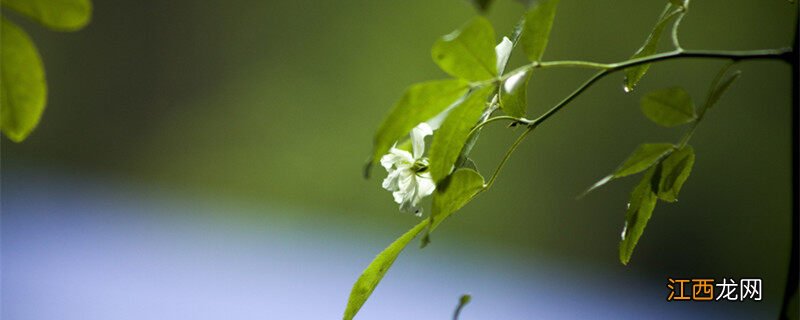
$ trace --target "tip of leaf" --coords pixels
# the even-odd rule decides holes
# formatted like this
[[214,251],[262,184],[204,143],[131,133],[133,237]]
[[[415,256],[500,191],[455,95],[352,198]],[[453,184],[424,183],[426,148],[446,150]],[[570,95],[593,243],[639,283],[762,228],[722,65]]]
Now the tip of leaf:
[[612,175],[607,175],[588,188],[582,193],[577,196],[575,200],[579,200],[581,199],[596,189],[602,186],[614,178],[614,176]]
[[369,179],[371,175],[371,171],[373,164],[373,162],[371,158],[367,161],[363,167],[363,171],[362,174],[364,179]]

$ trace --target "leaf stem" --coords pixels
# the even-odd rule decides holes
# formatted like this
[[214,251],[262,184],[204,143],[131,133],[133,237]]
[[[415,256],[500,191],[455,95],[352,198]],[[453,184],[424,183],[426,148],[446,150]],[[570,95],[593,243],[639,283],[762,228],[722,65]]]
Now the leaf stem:
[[681,149],[686,146],[696,130],[698,126],[703,119],[707,111],[711,105],[711,97],[719,85],[720,82],[729,69],[737,62],[731,61],[724,66],[717,74],[711,84],[705,101],[703,105],[700,109],[698,113],[697,118],[692,124],[690,128],[684,135],[680,141],[678,145],[678,149]]

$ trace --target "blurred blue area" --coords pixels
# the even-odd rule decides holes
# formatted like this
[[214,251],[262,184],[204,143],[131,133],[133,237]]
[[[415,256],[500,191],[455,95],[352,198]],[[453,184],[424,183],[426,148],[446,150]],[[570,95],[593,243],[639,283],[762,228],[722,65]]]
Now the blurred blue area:
[[[370,258],[405,230],[399,228],[370,235],[335,214],[298,215],[299,208],[228,203],[218,199],[210,200],[146,185],[121,184],[103,177],[90,178],[39,168],[28,170],[4,170],[2,182],[2,319],[336,319],[342,313],[351,285]],[[413,244],[406,250],[359,314],[359,319],[449,319],[461,293],[473,293],[473,301],[463,310],[462,319],[528,319],[532,318],[605,319],[669,319],[680,318],[759,319],[774,318],[775,305],[751,302],[666,302],[666,277],[629,273],[630,269],[618,268],[607,270],[546,257],[523,257],[508,250],[477,242],[448,243],[443,237],[422,251]]]

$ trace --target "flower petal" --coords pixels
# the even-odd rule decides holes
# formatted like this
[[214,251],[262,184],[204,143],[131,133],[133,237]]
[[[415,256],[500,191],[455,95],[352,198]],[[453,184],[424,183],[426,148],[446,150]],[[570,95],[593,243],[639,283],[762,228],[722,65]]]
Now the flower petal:
[[383,156],[380,161],[382,166],[388,171],[394,166],[398,168],[403,167],[409,167],[413,164],[414,160],[412,155],[407,151],[399,149],[392,147],[389,153]]
[[401,170],[394,170],[389,172],[388,176],[383,180],[382,187],[387,190],[390,191],[395,191],[399,190],[399,188],[398,181],[401,174]]
[[434,192],[435,188],[435,184],[432,179],[429,172],[424,174],[416,176],[418,187],[417,197],[420,199],[430,195]]
[[414,159],[418,159],[423,156],[425,147],[424,140],[425,137],[432,134],[432,130],[430,126],[426,123],[422,122],[411,131],[411,139],[412,143],[413,155]]
[[497,45],[495,49],[497,58],[496,57],[497,67],[497,71],[499,75],[502,75],[510,55],[513,48],[513,44],[507,37],[503,37],[502,41]]

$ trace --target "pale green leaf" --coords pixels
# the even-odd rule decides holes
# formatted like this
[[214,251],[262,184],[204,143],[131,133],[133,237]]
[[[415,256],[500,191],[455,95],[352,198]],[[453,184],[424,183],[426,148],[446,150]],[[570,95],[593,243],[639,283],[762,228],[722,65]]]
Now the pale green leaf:
[[449,174],[459,156],[464,145],[469,137],[469,132],[477,123],[486,106],[486,101],[489,93],[495,89],[492,87],[485,87],[485,88],[472,92],[462,103],[450,111],[450,113],[441,126],[434,134],[429,153],[430,171],[433,179],[437,184]]
[[525,116],[527,107],[527,88],[532,72],[531,70],[524,70],[512,75],[503,82],[500,88],[500,107],[505,113],[511,116],[520,118]]
[[695,155],[692,146],[687,146],[679,150],[675,151],[665,158],[661,164],[662,168],[659,180],[657,197],[665,201],[672,202],[676,201],[679,193],[683,185],[690,175],[695,159]]
[[652,188],[652,181],[658,166],[652,166],[644,175],[631,194],[626,213],[625,225],[621,234],[621,240],[619,248],[619,257],[622,264],[628,265],[635,247],[640,239],[656,205],[657,197]]
[[640,144],[637,148],[613,173],[602,178],[590,187],[579,196],[581,197],[604,185],[612,180],[641,172],[651,167],[663,157],[674,151],[674,145],[667,143],[657,143],[653,144]]
[[374,138],[374,149],[372,161],[376,162],[385,154],[394,143],[404,137],[417,125],[434,117],[465,95],[468,89],[468,83],[457,79],[442,80],[425,82],[413,85],[407,89],[402,97],[395,105],[378,129]]
[[520,42],[530,61],[541,61],[543,55],[548,42],[557,6],[560,0],[543,0],[537,2],[532,8],[528,10],[525,16],[525,23],[520,40]]
[[694,121],[697,117],[695,109],[695,105],[690,95],[682,87],[673,87],[650,92],[641,99],[641,109],[647,118],[659,125],[666,127],[672,127]]
[[[658,21],[647,38],[644,44],[629,59],[633,59],[639,58],[655,54],[664,29],[668,26],[670,20],[678,14],[679,11],[672,11],[674,5],[670,4],[667,4]],[[632,91],[649,69],[650,65],[649,63],[625,69],[625,74],[624,87],[626,92]]]
[[741,71],[736,71],[717,86],[710,94],[707,103],[707,108],[713,107],[718,101],[721,97],[729,88],[741,75]]
[[352,319],[357,313],[366,301],[392,265],[398,256],[411,240],[417,236],[428,224],[427,220],[421,222],[404,234],[383,251],[371,262],[358,279],[353,286],[344,315],[343,319],[348,320]]
[[434,45],[431,51],[433,60],[442,70],[455,77],[471,81],[478,81],[490,79],[497,75],[495,44],[495,32],[490,22],[485,18],[479,16],[475,18],[461,28],[440,38]]
[[45,107],[47,91],[44,71],[41,59],[35,46],[26,33],[13,23],[2,17],[2,29],[0,29],[0,83],[0,126],[4,134],[13,141],[20,142],[25,139],[38,124]]
[[77,30],[87,25],[91,18],[92,10],[92,5],[90,0],[0,0],[0,2],[3,6],[14,10],[26,16],[51,29],[58,31],[72,31]]
[[465,205],[484,188],[485,182],[483,178],[477,171],[466,168],[457,169],[447,180],[437,186],[433,196],[432,205],[432,212],[430,218],[430,226],[428,230],[428,234],[434,230],[439,224]]

